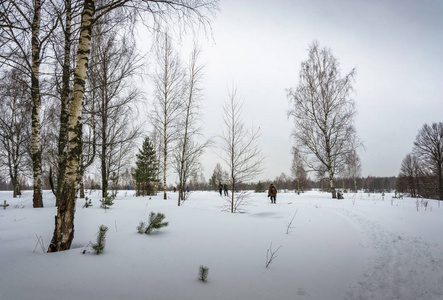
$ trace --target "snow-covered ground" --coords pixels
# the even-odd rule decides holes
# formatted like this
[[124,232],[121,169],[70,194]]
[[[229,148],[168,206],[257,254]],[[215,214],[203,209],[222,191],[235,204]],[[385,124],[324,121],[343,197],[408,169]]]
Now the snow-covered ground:
[[[38,239],[42,240],[46,249],[51,239],[54,227],[55,199],[49,191],[44,192],[44,209],[32,209],[32,191],[25,191],[21,199],[12,199],[12,192],[0,192],[0,205],[5,200],[11,205],[5,210],[0,207],[0,300],[25,299],[126,299],[178,299],[182,300],[251,299],[427,299],[443,299],[443,209],[436,200],[429,201],[427,209],[415,199],[393,199],[391,194],[346,194],[344,200],[332,200],[327,193],[310,192],[300,195],[292,193],[278,193],[277,204],[271,204],[265,194],[252,193],[244,214],[232,214],[225,211],[226,199],[215,192],[193,192],[182,207],[177,206],[176,194],[170,192],[171,199],[165,201],[159,197],[134,197],[132,191],[120,191],[111,209],[105,210],[100,207],[98,190],[88,195],[93,200],[93,207],[83,209],[84,199],[78,199],[75,223],[75,235],[72,250],[44,255]],[[140,221],[147,221],[150,211],[164,213],[170,225],[151,235],[138,234],[136,228]],[[107,242],[104,254],[82,253],[90,241],[95,242],[98,229],[101,224],[108,226]],[[204,283],[197,279],[200,264],[209,267],[208,282]],[[267,252],[271,246],[277,256],[266,269]]]

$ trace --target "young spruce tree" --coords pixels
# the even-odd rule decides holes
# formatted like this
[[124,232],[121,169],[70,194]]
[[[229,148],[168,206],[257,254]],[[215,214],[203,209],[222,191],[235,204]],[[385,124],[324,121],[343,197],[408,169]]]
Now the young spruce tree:
[[137,159],[136,164],[136,170],[132,175],[136,182],[136,196],[141,196],[152,195],[156,193],[155,188],[157,179],[156,177],[158,166],[156,159],[156,153],[154,148],[149,138],[150,137],[146,137],[142,146],[142,149],[139,149],[139,154],[136,155]]

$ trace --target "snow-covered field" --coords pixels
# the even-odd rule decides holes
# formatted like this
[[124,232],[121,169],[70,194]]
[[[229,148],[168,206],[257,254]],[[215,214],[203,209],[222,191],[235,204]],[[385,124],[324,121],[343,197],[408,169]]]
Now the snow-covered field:
[[[170,193],[171,200],[163,200],[159,197],[133,197],[133,191],[121,191],[109,210],[100,209],[98,190],[88,195],[93,200],[93,207],[83,209],[84,199],[78,199],[75,223],[75,235],[72,250],[45,255],[37,238],[42,239],[46,249],[51,239],[54,227],[55,199],[49,191],[44,192],[44,209],[32,209],[32,191],[25,191],[21,199],[12,199],[12,192],[0,192],[0,205],[5,200],[11,205],[5,210],[0,207],[0,299],[66,299],[149,299],[211,300],[220,299],[320,299],[443,299],[443,209],[436,200],[429,201],[427,209],[415,199],[393,199],[391,194],[345,194],[345,200],[332,200],[327,193],[311,192],[300,195],[292,193],[278,193],[277,204],[271,204],[265,194],[251,193],[245,214],[232,214],[225,211],[226,199],[215,192],[193,192],[182,207],[177,207],[176,194]],[[136,228],[140,221],[147,221],[150,211],[164,213],[170,225],[151,235],[138,234]],[[95,242],[98,227],[103,224],[109,227],[105,252],[100,255],[82,252],[90,241]],[[204,283],[197,279],[200,264],[209,267],[208,281]],[[272,243],[272,252],[281,246],[269,267],[265,267],[267,255]],[[294,216],[292,224],[287,226]]]

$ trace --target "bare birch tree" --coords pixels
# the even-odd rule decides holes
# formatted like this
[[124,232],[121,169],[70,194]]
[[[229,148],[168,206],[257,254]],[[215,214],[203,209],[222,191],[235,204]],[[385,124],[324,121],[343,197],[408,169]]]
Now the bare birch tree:
[[169,35],[165,34],[157,54],[158,58],[158,69],[154,77],[155,90],[154,109],[151,121],[156,131],[161,138],[161,145],[163,181],[163,185],[164,199],[167,199],[166,187],[167,171],[170,159],[169,155],[173,150],[174,144],[177,140],[179,132],[179,122],[182,115],[184,102],[183,98],[184,90],[184,82],[185,74],[179,56],[174,50]]
[[240,195],[236,199],[235,192],[238,184],[244,182],[251,181],[262,172],[262,163],[264,159],[259,144],[260,130],[252,127],[247,129],[245,122],[245,117],[243,111],[243,102],[237,94],[237,90],[234,88],[229,93],[229,98],[223,107],[223,114],[224,128],[221,137],[221,149],[223,152],[222,158],[228,167],[229,179],[229,184],[231,189],[230,212],[235,213],[238,209],[240,202],[245,198]]
[[41,99],[40,82],[41,78],[40,67],[44,58],[44,53],[48,40],[57,24],[59,18],[54,18],[46,14],[42,16],[43,4],[50,4],[40,0],[30,1],[18,0],[20,1],[0,1],[0,45],[0,58],[1,62],[8,66],[25,73],[29,78],[29,86],[32,103],[31,122],[32,126],[31,137],[31,154],[33,169],[33,207],[43,207],[42,192],[42,156],[40,140],[40,132],[41,122],[40,118],[41,108]]
[[197,124],[200,107],[199,106],[201,95],[201,78],[203,74],[203,65],[199,65],[198,58],[201,50],[196,46],[194,46],[188,67],[187,78],[184,89],[186,98],[184,99],[183,108],[184,109],[180,123],[178,135],[178,146],[173,155],[173,166],[178,175],[179,182],[178,185],[178,207],[181,202],[185,200],[184,188],[190,176],[199,172],[201,168],[199,160],[204,150],[208,145],[209,141],[201,143],[197,140],[201,135],[201,129]]
[[62,184],[61,193],[57,196],[63,199],[58,206],[53,236],[47,252],[55,252],[70,249],[71,244],[74,237],[74,221],[78,173],[82,151],[81,135],[82,136],[81,124],[86,74],[88,65],[93,18],[95,11],[95,4],[93,0],[85,0],[82,15],[81,27],[77,55],[77,60],[74,75],[74,80],[73,97],[69,111],[68,126],[68,146],[66,170],[63,181],[57,184]]
[[340,73],[339,63],[329,48],[320,48],[319,43],[315,42],[309,47],[309,58],[301,64],[298,88],[288,90],[288,97],[292,106],[288,113],[294,119],[295,127],[293,134],[297,147],[302,154],[308,167],[314,170],[318,170],[318,166],[324,166],[328,173],[329,188],[332,194],[332,198],[336,198],[334,179],[335,174],[345,164],[346,156],[357,146],[351,142],[357,140],[354,124],[354,118],[356,114],[355,103],[350,97],[353,87],[353,82],[355,75],[355,68],[343,77]]

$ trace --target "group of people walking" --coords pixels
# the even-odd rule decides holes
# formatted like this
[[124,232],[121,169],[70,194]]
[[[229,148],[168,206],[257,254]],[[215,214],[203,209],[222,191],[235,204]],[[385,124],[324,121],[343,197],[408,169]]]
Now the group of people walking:
[[225,184],[221,184],[220,181],[218,185],[220,196],[222,196],[222,190],[224,195],[225,196],[229,196],[228,190],[228,186],[225,182]]
[[[271,183],[268,190],[268,198],[269,196],[272,204],[276,204],[276,201],[277,189],[273,183]],[[223,184],[219,182],[218,186],[219,190],[220,196],[222,196],[222,191],[224,196],[229,196],[228,190],[228,186],[225,182],[225,184]]]

